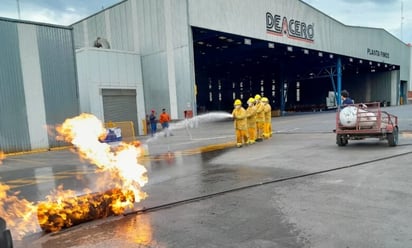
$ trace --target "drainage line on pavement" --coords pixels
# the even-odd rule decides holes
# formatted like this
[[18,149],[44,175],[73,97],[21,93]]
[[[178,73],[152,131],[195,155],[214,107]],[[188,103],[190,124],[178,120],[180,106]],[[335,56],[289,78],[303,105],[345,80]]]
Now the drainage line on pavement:
[[412,151],[398,154],[376,159],[371,160],[357,163],[339,167],[308,173],[300,175],[282,178],[265,182],[262,182],[254,184],[236,188],[218,192],[206,195],[199,196],[174,202],[163,204],[148,208],[145,208],[123,214],[125,216],[136,214],[136,215],[145,213],[152,212],[163,209],[170,208],[181,205],[206,199],[211,198],[229,193],[230,193],[260,186],[270,184],[282,182],[296,179],[308,177],[312,176],[345,169],[364,165],[372,163],[386,160],[407,155],[412,154]]

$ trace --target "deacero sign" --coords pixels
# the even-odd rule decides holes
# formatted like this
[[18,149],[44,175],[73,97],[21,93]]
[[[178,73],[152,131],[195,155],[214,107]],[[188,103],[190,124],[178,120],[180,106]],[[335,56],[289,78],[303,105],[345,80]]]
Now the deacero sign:
[[288,17],[279,15],[277,14],[273,15],[272,13],[268,12],[266,14],[266,29],[267,33],[272,35],[279,36],[285,36],[289,38],[305,42],[313,43],[315,35],[314,30],[314,23],[309,24],[303,21],[294,19],[288,19]]

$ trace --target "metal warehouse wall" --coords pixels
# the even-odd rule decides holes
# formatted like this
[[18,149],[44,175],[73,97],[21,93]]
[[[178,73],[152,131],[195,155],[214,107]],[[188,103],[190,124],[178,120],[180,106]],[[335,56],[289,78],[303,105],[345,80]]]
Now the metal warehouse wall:
[[77,56],[80,103],[80,108],[81,112],[87,112],[95,114],[101,120],[108,122],[104,117],[103,100],[103,96],[102,91],[110,89],[113,90],[122,90],[120,89],[133,90],[136,92],[135,97],[135,106],[123,106],[123,108],[132,108],[137,109],[133,116],[129,116],[128,118],[115,121],[129,121],[134,120],[137,116],[138,122],[133,125],[139,128],[138,132],[143,135],[143,127],[141,127],[142,120],[145,119],[144,97],[140,56],[136,53],[132,52],[108,49],[88,48],[83,48],[76,51]]
[[194,84],[193,56],[191,51],[192,43],[190,36],[190,27],[188,23],[187,0],[130,0],[122,2],[77,23],[73,24],[76,48],[92,46],[96,37],[104,37],[109,41],[111,49],[137,52],[141,56],[143,83],[145,98],[145,106],[146,112],[153,108],[159,110],[165,107],[170,111],[172,118],[183,118],[183,112],[187,109],[187,105],[195,106]]
[[[296,46],[369,60],[401,66],[400,76],[402,80],[410,81],[410,50],[408,46],[383,29],[347,26],[335,20],[303,2],[298,0],[262,0],[258,1],[218,0],[188,0],[189,6],[189,23],[193,26],[236,34],[244,36]],[[302,32],[294,37],[284,34],[282,23],[283,19],[299,21],[301,27],[304,22],[307,30],[309,26],[313,27],[312,40],[306,39],[304,33],[309,36],[308,32]],[[273,31],[274,27],[267,29],[267,12],[272,16],[278,15],[280,19],[278,25],[281,29],[278,33]],[[379,54],[368,52],[372,50],[379,51]],[[381,51],[390,57],[381,56]]]
[[30,150],[30,137],[29,135],[26,104],[24,92],[23,78],[21,64],[18,37],[18,31],[16,23],[4,21],[0,20],[0,39],[2,40],[0,48],[0,128],[0,150],[7,152],[9,151]]
[[8,153],[40,149],[47,149],[65,144],[56,141],[55,137],[54,128],[57,124],[61,124],[65,119],[78,114],[78,107],[77,84],[74,51],[71,29],[63,27],[25,22],[2,18],[0,22],[0,36],[2,43],[0,50],[0,102],[0,149]]

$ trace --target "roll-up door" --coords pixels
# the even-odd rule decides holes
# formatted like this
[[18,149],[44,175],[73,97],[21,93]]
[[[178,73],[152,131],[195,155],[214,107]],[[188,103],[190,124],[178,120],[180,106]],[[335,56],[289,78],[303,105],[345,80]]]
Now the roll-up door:
[[137,108],[136,101],[136,90],[132,89],[102,89],[103,102],[104,116],[105,122],[110,122],[108,121],[116,122],[133,121],[134,131],[136,135],[138,132]]

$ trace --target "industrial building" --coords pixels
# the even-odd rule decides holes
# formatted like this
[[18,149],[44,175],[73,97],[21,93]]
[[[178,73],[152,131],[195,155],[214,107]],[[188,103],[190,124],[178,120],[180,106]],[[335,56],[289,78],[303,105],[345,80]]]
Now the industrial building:
[[[0,63],[8,66],[0,70],[15,71],[16,75],[0,76],[2,88],[1,95],[3,101],[3,84],[20,96],[19,109],[14,103],[10,112],[19,112],[21,116],[15,120],[0,121],[0,149],[8,151],[34,149],[30,129],[42,129],[41,124],[54,125],[74,112],[91,112],[104,121],[133,121],[136,134],[142,134],[146,114],[152,109],[159,111],[165,107],[174,119],[182,119],[188,110],[197,113],[220,110],[231,111],[234,98],[244,100],[258,93],[269,98],[273,109],[280,110],[281,114],[291,111],[317,111],[332,108],[340,102],[339,93],[346,88],[356,102],[380,101],[384,105],[406,104],[412,90],[411,79],[411,47],[401,41],[383,29],[348,26],[328,16],[300,0],[221,1],[215,0],[126,0],[66,27],[1,20],[0,30],[6,29],[15,36],[1,34],[2,38],[9,41],[10,47],[3,48]],[[35,73],[43,93],[58,89],[71,95],[72,105],[62,107],[69,112],[59,111],[59,105],[44,96],[28,97],[23,94],[28,86],[22,78],[18,89],[12,81],[23,77],[21,70],[24,60],[22,54],[32,52],[40,68]],[[30,26],[32,38],[36,38],[36,47],[45,48],[34,52],[19,41],[29,34],[18,32],[19,27]],[[4,139],[3,132],[19,121],[17,135]],[[36,142],[41,146],[51,146],[53,137],[44,133],[42,137],[33,136],[36,140],[43,139],[49,142]],[[43,35],[56,35],[56,28],[67,34],[67,38],[42,39]],[[35,123],[31,123],[32,115],[37,115],[37,109],[41,109],[45,117]],[[51,65],[47,69],[57,69],[53,75],[43,74],[45,62]],[[63,81],[56,77],[53,85],[47,84],[47,76],[62,77],[69,74]],[[14,64],[8,63],[7,55],[16,57]],[[60,45],[50,46],[50,41],[56,42]],[[6,115],[2,104],[1,117]],[[49,119],[52,113],[60,118]],[[32,101],[36,102],[41,106],[31,105]],[[20,135],[25,141],[23,146],[20,140]],[[60,67],[64,61],[68,67]],[[5,54],[14,50],[14,55]],[[64,91],[65,87],[70,87],[69,91]],[[52,94],[56,99],[60,94]],[[64,51],[58,46],[65,46]]]
[[79,113],[78,90],[75,57],[72,32],[72,28],[60,26],[19,21],[10,19],[0,18],[0,36],[2,41],[0,47],[0,150],[7,153],[54,148],[65,144],[56,139],[55,127],[66,119]]

